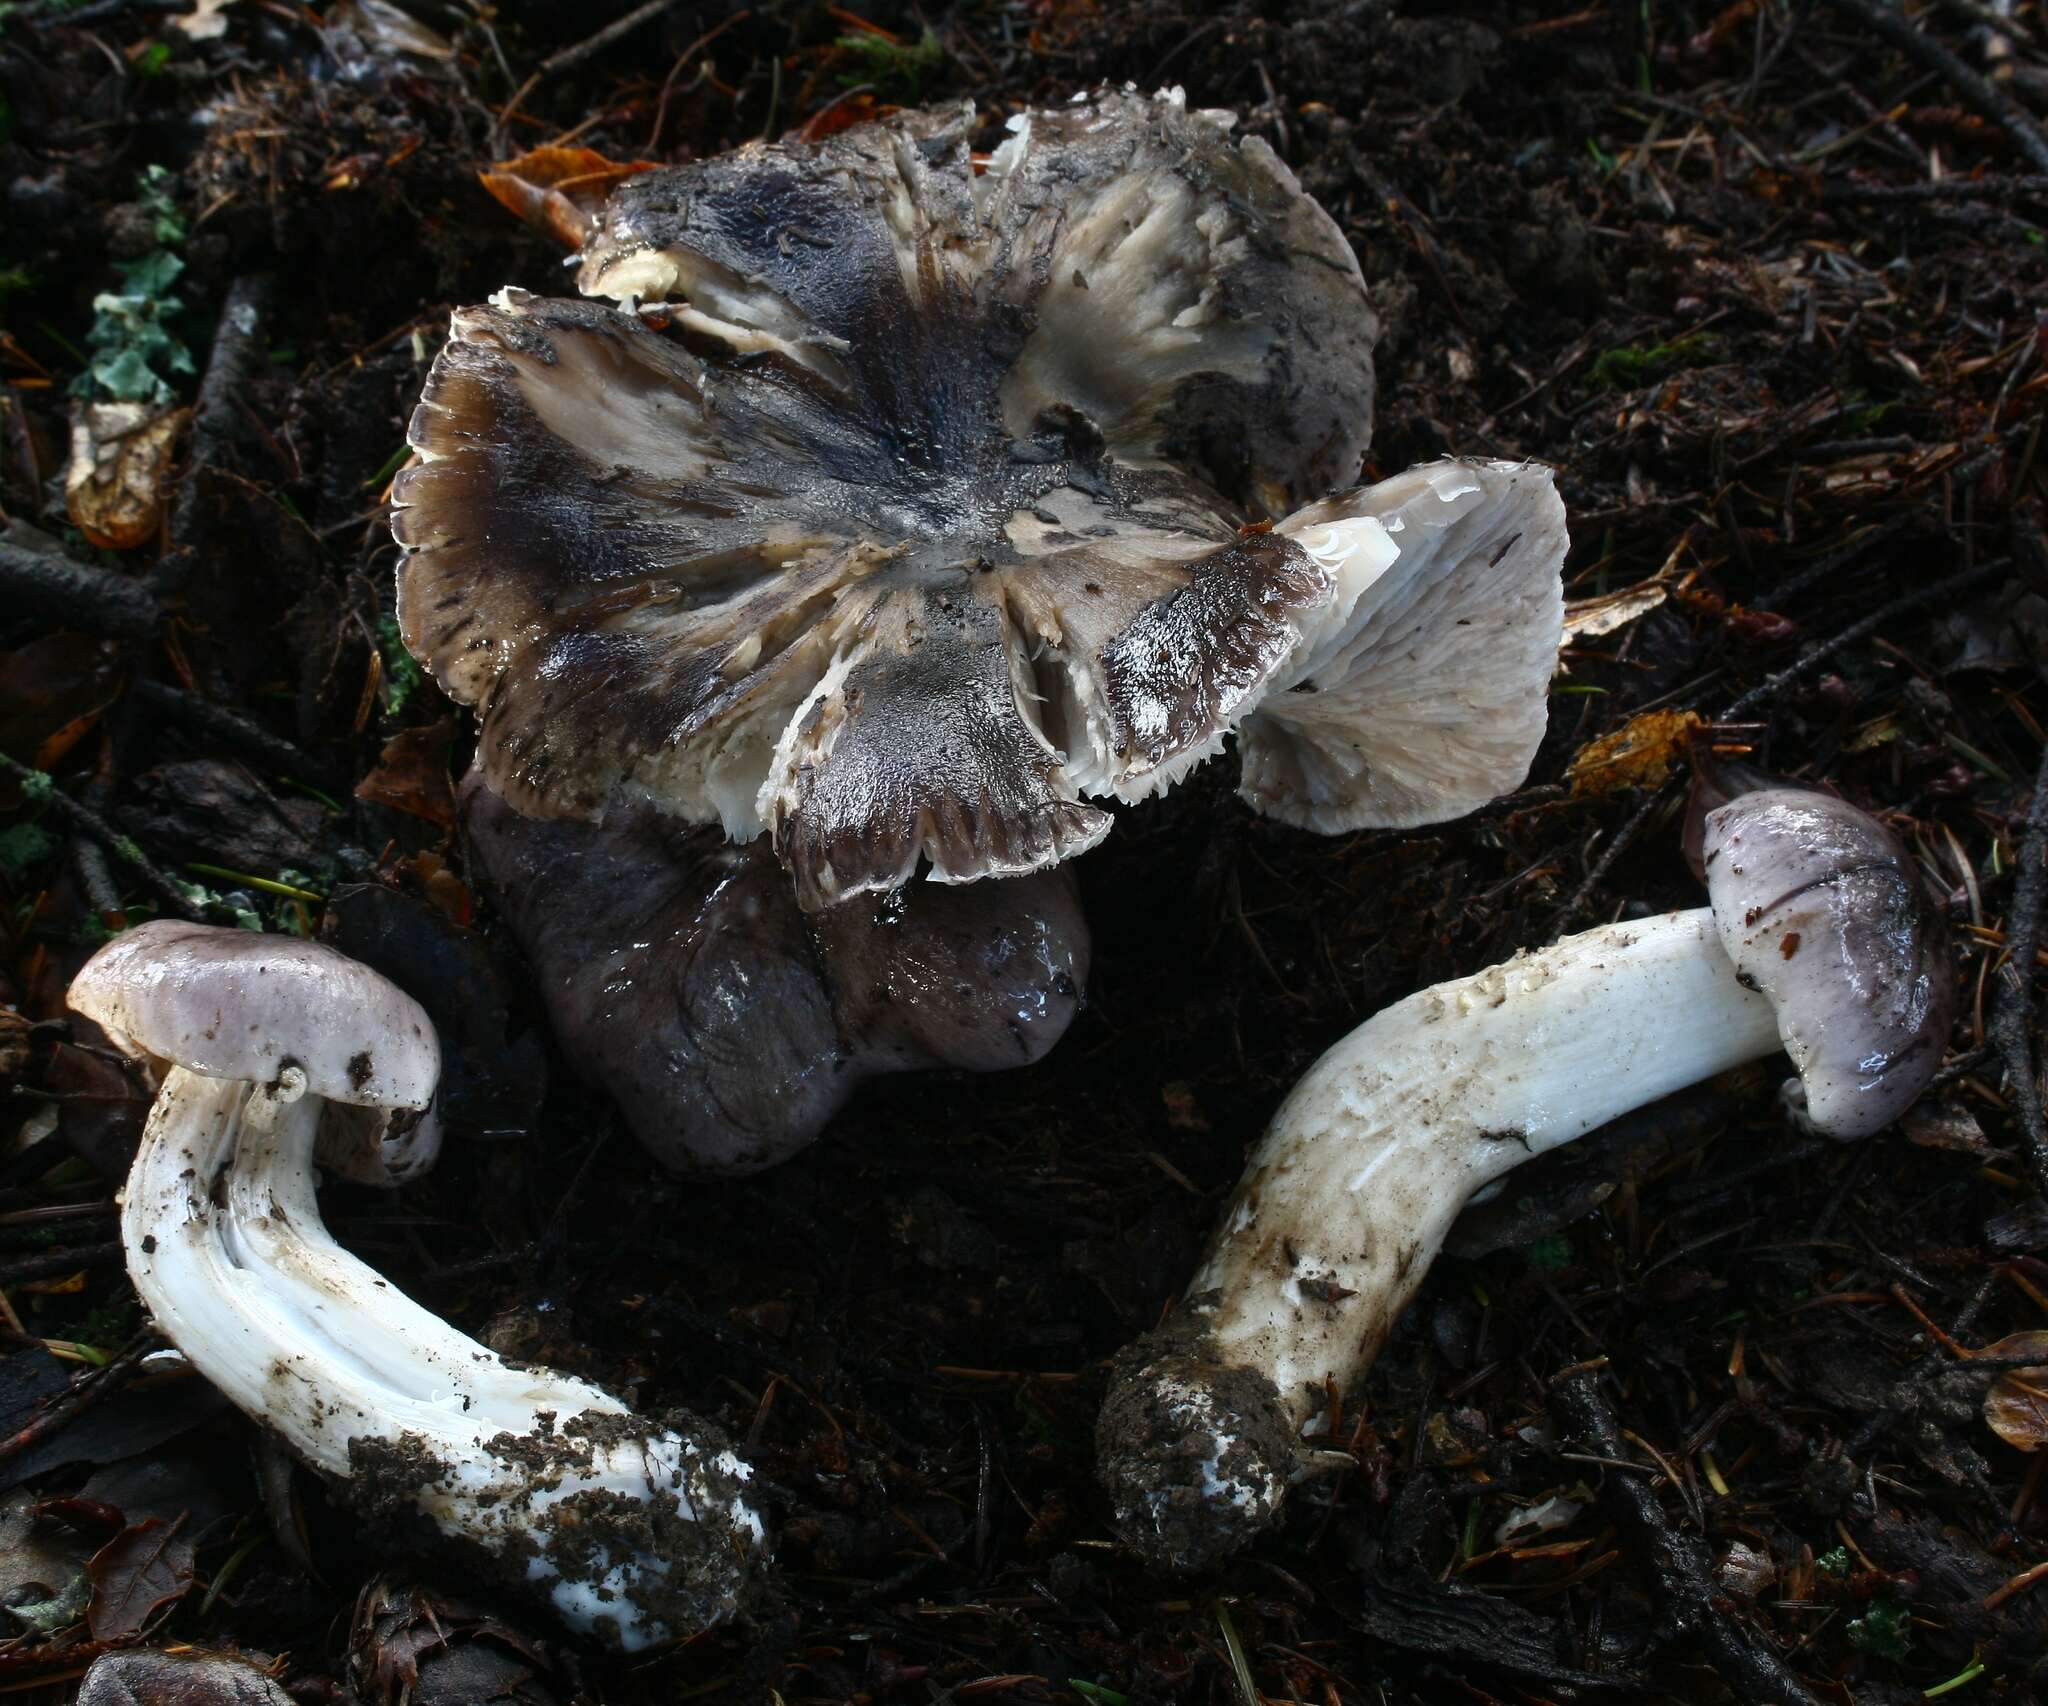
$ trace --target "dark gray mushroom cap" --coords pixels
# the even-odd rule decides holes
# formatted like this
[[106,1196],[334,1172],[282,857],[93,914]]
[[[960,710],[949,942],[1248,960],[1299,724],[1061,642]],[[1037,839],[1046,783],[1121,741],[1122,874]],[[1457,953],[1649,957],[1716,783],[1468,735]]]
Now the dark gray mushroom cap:
[[92,956],[67,990],[67,1004],[100,1025],[123,1051],[155,1063],[167,1062],[206,1076],[270,1084],[291,1064],[305,1072],[306,1091],[329,1100],[375,1108],[426,1110],[439,1077],[439,1046],[431,1021],[415,1001],[382,976],[320,942],[171,920],[153,920],[121,933]]
[[1038,1060],[1062,1035],[1076,1012],[1088,971],[1089,939],[1070,872],[1057,869],[967,886],[923,884],[804,915],[765,840],[732,848],[709,828],[687,828],[643,805],[618,809],[602,826],[524,818],[472,775],[463,788],[464,829],[499,905],[535,969],[554,1030],[585,1077],[614,1100],[640,1142],[668,1166],[692,1174],[740,1174],[776,1164],[811,1142],[866,1077],[936,1065],[987,1072]]
[[1940,1066],[1953,1014],[1953,982],[1943,921],[1921,899],[1914,863],[1892,832],[1870,815],[1831,795],[1779,786],[1742,794],[1705,815],[1701,853],[1717,934],[1740,979],[1772,1001],[1786,1051],[1799,1071],[1807,1118],[1816,1130],[1841,1139],[1869,1135],[1899,1117]]
[[814,144],[780,143],[631,179],[615,193],[583,258],[580,285],[628,306],[540,299],[515,290],[458,313],[408,433],[419,460],[398,478],[399,618],[407,643],[452,695],[483,710],[478,766],[511,805],[530,816],[598,819],[623,795],[746,841],[769,829],[807,908],[903,882],[923,859],[953,881],[1036,870],[1094,845],[1109,819],[1084,796],[1143,798],[1216,750],[1331,605],[1338,575],[1293,539],[1239,528],[1355,477],[1371,426],[1373,317],[1349,246],[1267,147],[1173,97],[1108,96],[1014,119],[1010,141],[977,162],[970,107],[903,114]]

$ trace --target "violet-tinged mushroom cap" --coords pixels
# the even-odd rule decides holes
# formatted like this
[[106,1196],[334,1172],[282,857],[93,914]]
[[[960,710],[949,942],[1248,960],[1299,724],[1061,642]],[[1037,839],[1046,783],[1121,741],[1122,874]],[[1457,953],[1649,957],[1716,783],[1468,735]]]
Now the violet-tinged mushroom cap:
[[1342,588],[1341,568],[1283,533],[1240,535],[1240,525],[1354,478],[1371,427],[1373,315],[1348,244],[1268,148],[1174,97],[1111,95],[1021,117],[984,169],[970,153],[971,107],[907,113],[812,144],[759,145],[621,185],[583,259],[581,285],[629,303],[624,309],[503,291],[491,306],[459,310],[408,433],[419,459],[396,483],[400,623],[408,645],[456,699],[481,708],[479,769],[528,816],[600,819],[621,793],[744,842],[769,830],[807,909],[904,882],[925,859],[941,881],[1024,873],[1092,847],[1110,819],[1082,796],[1142,798],[1212,752],[1303,644],[1319,635]]
[[439,1156],[442,1129],[432,1103],[440,1071],[439,1039],[422,1007],[385,978],[326,945],[297,938],[169,920],[151,920],[121,934],[90,959],[67,991],[67,1004],[102,1027],[116,1046],[144,1063],[156,1079],[171,1065],[208,1077],[269,1084],[290,1064],[304,1072],[307,1091],[323,1101],[318,1159],[331,1170],[360,1184],[393,1187],[429,1171]]
[[1890,1124],[1915,1100],[1940,1065],[1954,1010],[1946,932],[1939,914],[1921,902],[1914,863],[1894,834],[1870,815],[1833,796],[1801,788],[1771,788],[1741,795],[1705,816],[1701,859],[1721,945],[1746,985],[1765,994],[1776,1010],[1781,1040],[1800,1076],[1790,1090],[1813,1129],[1840,1139],[1867,1136]]
[[207,1076],[271,1084],[288,1063],[303,1070],[307,1092],[329,1100],[375,1108],[426,1110],[439,1080],[440,1052],[433,1025],[416,1001],[378,974],[323,944],[299,938],[155,919],[122,933],[94,954],[67,991],[68,1005],[98,1023],[123,1051],[156,1064],[167,1062]]
[[916,886],[805,915],[764,839],[735,849],[711,830],[686,828],[644,806],[615,811],[602,826],[525,819],[472,774],[463,789],[464,828],[499,906],[536,971],[554,1030],[582,1074],[614,1100],[639,1141],[667,1165],[692,1174],[738,1174],[776,1164],[812,1141],[861,1080],[877,1074],[937,1065],[984,1071],[1032,1063],[1059,1039],[1076,1010],[1088,970],[1088,937],[1070,876],[1060,869],[965,887]]

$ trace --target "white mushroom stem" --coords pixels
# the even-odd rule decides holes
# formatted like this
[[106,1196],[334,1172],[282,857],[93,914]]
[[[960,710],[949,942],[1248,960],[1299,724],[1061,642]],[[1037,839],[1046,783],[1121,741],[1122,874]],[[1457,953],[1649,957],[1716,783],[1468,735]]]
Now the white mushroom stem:
[[1207,1260],[1188,1287],[1189,1308],[1225,1359],[1255,1365],[1271,1379],[1297,1432],[1365,1368],[1433,1263],[1452,1222],[1477,1190],[1519,1165],[1667,1094],[1780,1049],[1778,1023],[1769,1001],[1739,984],[1706,908],[1586,931],[1468,977],[1437,985],[1388,1007],[1327,1051],[1285,1100],[1253,1156]]
[[1157,1563],[1188,1569],[1216,1561],[1266,1526],[1310,1461],[1304,1442],[1320,1412],[1361,1377],[1426,1275],[1455,1217],[1479,1188],[1529,1159],[1685,1086],[1779,1050],[1779,1026],[1770,1002],[1742,985],[1717,939],[1712,913],[1702,909],[1593,929],[1473,975],[1437,985],[1388,1007],[1327,1051],[1288,1097],[1259,1145],[1176,1321],[1121,1356],[1099,1428],[1100,1463],[1126,1540]]
[[1704,816],[1701,853],[1713,907],[1596,929],[1396,1002],[1327,1051],[1285,1101],[1260,1143],[1176,1321],[1120,1355],[1098,1429],[1099,1464],[1126,1540],[1157,1563],[1190,1568],[1218,1560],[1277,1518],[1289,1486],[1311,1463],[1303,1444],[1326,1407],[1363,1377],[1474,1192],[1529,1159],[1695,1082],[1786,1048],[1798,1068],[1810,1127],[1837,1137],[1865,1136],[1896,1118],[1933,1077],[1948,1033],[1952,984],[1941,920],[1923,904],[1907,854],[1883,824],[1845,802],[1794,787],[1766,787],[1738,795]]
[[297,1065],[286,1065],[269,1086],[171,1068],[156,1101],[124,1195],[123,1232],[135,1286],[164,1332],[234,1404],[271,1425],[297,1454],[377,1515],[418,1514],[543,1595],[567,1625],[630,1652],[689,1634],[731,1611],[764,1532],[742,1491],[750,1471],[730,1453],[636,1419],[618,1398],[581,1380],[537,1369],[517,1369],[410,1300],[334,1242],[318,1214],[313,1163],[323,1104]]

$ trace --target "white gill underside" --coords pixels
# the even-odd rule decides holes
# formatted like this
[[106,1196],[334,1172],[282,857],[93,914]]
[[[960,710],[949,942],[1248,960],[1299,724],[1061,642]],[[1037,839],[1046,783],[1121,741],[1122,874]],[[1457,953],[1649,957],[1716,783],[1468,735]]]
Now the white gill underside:
[[1362,1376],[1391,1322],[1422,1282],[1455,1216],[1478,1188],[1526,1160],[1658,1098],[1779,1048],[1771,1004],[1742,986],[1717,941],[1710,911],[1702,909],[1589,930],[1461,980],[1439,984],[1387,1008],[1328,1050],[1290,1094],[1261,1140],[1208,1258],[1188,1288],[1189,1301],[1228,1361],[1269,1373],[1297,1426],[1311,1418],[1329,1382],[1341,1393]]
[[[673,1432],[622,1445],[594,1444],[589,1467],[534,1471],[501,1455],[490,1443],[499,1434],[534,1437],[545,1411],[561,1423],[587,1412],[624,1416],[628,1408],[600,1387],[546,1371],[518,1370],[413,1302],[332,1241],[319,1215],[312,1165],[320,1099],[285,1102],[245,1082],[201,1077],[180,1068],[170,1071],[154,1106],[123,1196],[123,1231],[133,1283],[163,1332],[234,1405],[272,1427],[301,1458],[328,1477],[348,1479],[351,1440],[417,1444],[446,1470],[439,1483],[419,1489],[418,1508],[448,1536],[517,1558],[530,1519],[577,1492],[610,1492],[635,1501],[675,1500],[677,1513],[688,1518],[698,1448]],[[525,1569],[570,1627],[586,1633],[601,1626],[628,1651],[678,1634],[648,1623],[625,1588],[641,1573],[666,1574],[666,1562],[652,1558],[603,1559],[585,1579],[563,1579],[546,1553],[535,1550]],[[760,1519],[737,1500],[729,1517],[737,1533],[761,1540]],[[749,1471],[733,1458],[719,1465],[742,1479]]]
[[1369,488],[1300,509],[1275,529],[1307,545],[1371,519],[1384,529],[1398,556],[1363,588],[1343,620],[1299,651],[1239,731],[1244,753],[1242,796],[1262,813],[1325,834],[1370,827],[1411,827],[1455,818],[1513,789],[1525,778],[1547,724],[1547,688],[1562,631],[1561,567],[1568,542],[1563,509],[1547,467],[1503,462],[1445,461],[1419,466]]

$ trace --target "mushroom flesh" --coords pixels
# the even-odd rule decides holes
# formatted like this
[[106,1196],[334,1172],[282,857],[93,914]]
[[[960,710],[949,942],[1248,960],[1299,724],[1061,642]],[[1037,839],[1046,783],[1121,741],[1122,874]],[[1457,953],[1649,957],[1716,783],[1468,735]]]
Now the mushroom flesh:
[[315,1151],[376,1144],[380,1127],[430,1109],[439,1070],[439,1045],[423,1010],[387,980],[325,946],[295,939],[158,920],[124,933],[93,956],[69,988],[69,1004],[161,1073],[161,1085],[124,1192],[122,1227],[132,1281],[162,1331],[231,1402],[266,1425],[365,1515],[427,1530],[502,1581],[546,1602],[567,1626],[629,1651],[684,1637],[734,1613],[764,1545],[763,1525],[748,1499],[749,1470],[701,1424],[651,1425],[598,1386],[544,1370],[514,1367],[410,1300],[335,1243],[321,1222],[315,1192]]
[[1120,1354],[1098,1430],[1099,1463],[1123,1537],[1151,1562],[1182,1569],[1215,1563],[1278,1518],[1289,1487],[1316,1466],[1316,1439],[1332,1402],[1363,1377],[1468,1199],[1518,1164],[1679,1088],[1786,1048],[1799,1070],[1814,1128],[1848,1138],[1877,1130],[1908,1106],[1937,1068],[1951,1015],[1951,982],[1941,921],[1921,904],[1914,869],[1895,836],[1866,814],[1827,796],[1782,787],[1743,795],[1707,816],[1704,852],[1712,907],[1599,927],[1411,996],[1382,1011],[1327,1051],[1289,1095],[1257,1148],[1174,1322]]

